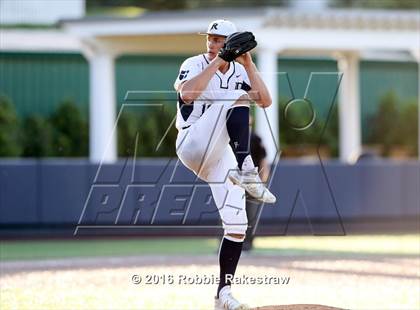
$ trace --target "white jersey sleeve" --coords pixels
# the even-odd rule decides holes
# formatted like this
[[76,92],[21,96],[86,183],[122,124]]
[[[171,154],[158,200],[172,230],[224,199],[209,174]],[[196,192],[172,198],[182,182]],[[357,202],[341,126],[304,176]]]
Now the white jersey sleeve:
[[185,60],[181,66],[179,72],[178,76],[174,83],[174,86],[175,90],[178,90],[179,85],[183,82],[191,79],[199,74],[203,69],[202,63],[198,58],[196,55],[195,57],[191,57]]

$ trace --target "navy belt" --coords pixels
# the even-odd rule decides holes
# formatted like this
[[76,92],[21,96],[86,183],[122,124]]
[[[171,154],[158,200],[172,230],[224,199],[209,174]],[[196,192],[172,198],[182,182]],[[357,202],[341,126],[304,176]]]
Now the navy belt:
[[186,126],[182,127],[182,130],[189,128],[191,125]]

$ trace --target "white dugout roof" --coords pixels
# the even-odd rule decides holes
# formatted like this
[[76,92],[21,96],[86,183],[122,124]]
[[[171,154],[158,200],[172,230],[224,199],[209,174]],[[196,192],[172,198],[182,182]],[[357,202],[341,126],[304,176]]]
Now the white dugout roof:
[[[277,81],[278,77],[277,56],[284,55],[327,56],[337,59],[339,71],[343,74],[339,92],[340,158],[343,162],[352,163],[361,152],[361,131],[359,89],[359,59],[365,55],[405,55],[405,59],[414,60],[420,63],[420,12],[414,11],[342,10],[329,9],[308,11],[302,10],[271,8],[260,8],[256,9],[228,9],[147,13],[135,18],[88,18],[62,21],[61,25],[67,36],[61,40],[66,49],[81,50],[90,63],[90,157],[93,162],[114,162],[117,157],[116,137],[113,133],[116,114],[114,60],[117,55],[130,53],[193,54],[203,52],[204,48],[203,38],[196,33],[204,30],[212,20],[223,18],[233,21],[240,30],[250,30],[255,33],[258,43],[256,53],[260,72],[272,95],[273,103],[265,112],[261,109],[257,109],[256,129],[263,139],[268,151],[269,160],[275,159],[279,145],[278,128]],[[2,43],[1,49],[15,49],[20,46],[18,42],[34,42],[35,49],[57,50],[61,48],[48,36],[57,36],[56,32],[38,32],[37,44],[33,38],[23,41],[24,33],[3,30],[6,39]],[[270,125],[276,144],[268,133]]]

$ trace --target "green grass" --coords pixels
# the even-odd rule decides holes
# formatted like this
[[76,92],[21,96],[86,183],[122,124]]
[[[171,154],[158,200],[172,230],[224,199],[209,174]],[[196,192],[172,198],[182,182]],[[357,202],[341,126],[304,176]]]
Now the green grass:
[[142,239],[138,239],[122,239],[100,240],[64,240],[26,241],[4,241],[0,242],[0,260],[26,260],[56,258],[75,257],[117,256],[126,256],[156,254],[182,254],[197,255],[214,253],[217,249],[217,239],[189,238],[162,238],[156,239],[152,238]]
[[411,234],[409,235],[370,235],[348,236],[314,236],[274,237],[256,238],[255,243],[256,252],[261,253],[270,253],[279,254],[284,253],[289,255],[300,254],[304,255],[307,254],[331,255],[342,254],[379,255],[420,255],[420,234]]
[[117,7],[98,7],[88,8],[87,15],[90,16],[103,16],[124,17],[135,17],[140,15],[145,12],[145,9],[133,6],[121,6]]
[[[78,240],[52,240],[30,241],[0,241],[0,261],[15,260],[26,260],[73,257],[120,256],[148,255],[152,254],[179,255],[187,254],[192,255],[215,254],[218,248],[218,240],[214,238],[150,238],[140,239],[100,239]],[[254,242],[256,254],[291,255],[343,255],[347,254],[354,255],[403,255],[416,256],[420,255],[420,235],[416,234],[409,235],[375,235],[353,236],[324,237],[304,236],[257,237]]]

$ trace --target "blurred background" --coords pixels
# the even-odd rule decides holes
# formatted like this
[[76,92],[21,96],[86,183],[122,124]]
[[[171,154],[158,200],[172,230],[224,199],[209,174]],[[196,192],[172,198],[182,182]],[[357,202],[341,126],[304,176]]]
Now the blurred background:
[[[277,84],[280,126],[276,126],[283,158],[297,158],[311,155],[319,143],[325,158],[339,158],[339,138],[337,105],[333,110],[324,134],[320,140],[319,128],[324,127],[331,102],[331,98],[322,98],[327,88],[335,88],[328,82],[312,91],[311,98],[317,105],[319,116],[312,127],[298,135],[285,122],[281,122],[283,107],[291,98],[289,82],[297,98],[303,96],[311,72],[343,72],[339,67],[337,52],[356,52],[358,56],[358,104],[361,133],[355,130],[353,135],[360,135],[359,150],[355,156],[365,153],[384,158],[418,159],[418,62],[415,51],[391,41],[386,47],[382,42],[356,50],[356,46],[337,42],[335,50],[319,38],[320,46],[325,45],[324,52],[310,42],[298,48],[284,37],[283,29],[319,29],[318,37],[326,30],[342,29],[348,26],[371,37],[373,42],[377,33],[388,36],[385,40],[393,41],[395,35],[400,41],[408,31],[418,40],[418,1],[379,0],[243,1],[238,8],[235,1],[138,1],[134,0],[114,1],[91,0],[85,1],[1,1],[1,74],[2,130],[0,156],[5,157],[89,157],[89,108],[93,87],[89,77],[89,48],[96,43],[112,58],[114,92],[109,93],[118,112],[128,90],[173,91],[172,85],[180,65],[185,58],[205,50],[204,42],[196,33],[204,28],[212,17],[231,18],[243,29],[250,28],[256,32],[277,31],[275,47],[278,75]],[[151,157],[174,156],[173,144],[176,137],[173,133],[163,142],[169,146],[160,152],[155,152],[152,144],[141,146],[139,155]],[[124,118],[119,126],[118,157],[125,156],[125,143],[133,139],[125,124],[136,121]],[[154,119],[141,124],[144,131],[166,130],[166,124]],[[173,27],[150,28],[169,20],[173,22]],[[258,49],[253,59],[258,63],[264,57]],[[299,115],[306,115],[305,107],[296,106]],[[414,50],[419,46],[411,42]],[[283,39],[285,46],[279,47]]]
[[[222,231],[209,188],[178,162],[175,153],[176,130],[173,123],[176,112],[176,94],[172,89],[180,66],[186,58],[205,52],[205,38],[196,34],[205,30],[209,22],[222,18],[231,20],[241,29],[255,32],[258,44],[252,55],[273,97],[273,105],[265,110],[252,108],[253,130],[265,150],[264,167],[270,171],[266,178],[270,188],[279,198],[274,207],[254,205],[249,231],[256,237],[244,262],[243,273],[289,275],[297,282],[286,289],[243,288],[243,296],[255,296],[253,305],[313,303],[356,309],[420,309],[420,297],[417,290],[420,282],[420,152],[419,116],[420,6],[417,0],[270,0],[263,1],[203,0],[146,1],[135,0],[0,0],[0,258],[2,278],[0,308],[15,309],[35,304],[38,308],[61,309],[65,303],[73,308],[207,309],[211,303],[212,288],[188,287],[195,297],[190,303],[183,288],[126,287],[132,273],[155,271],[161,273],[187,269],[191,273],[216,273],[218,239]],[[38,297],[45,285],[57,285],[57,270],[69,277],[45,298]],[[109,278],[108,270],[113,270],[117,278]],[[94,281],[98,276],[106,280],[102,284]],[[25,279],[26,292],[19,289]],[[111,283],[122,283],[117,291]],[[96,283],[87,290],[85,282]]]

